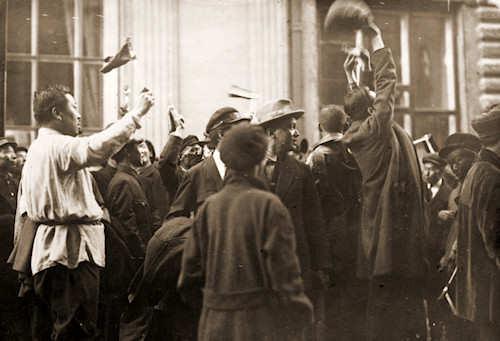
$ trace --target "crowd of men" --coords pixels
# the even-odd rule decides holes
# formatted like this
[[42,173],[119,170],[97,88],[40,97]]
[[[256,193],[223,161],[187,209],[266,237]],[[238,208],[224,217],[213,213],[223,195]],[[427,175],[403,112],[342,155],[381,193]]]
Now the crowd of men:
[[0,186],[2,241],[0,331],[4,340],[423,340],[500,340],[500,106],[494,106],[471,122],[476,134],[457,133],[449,136],[439,153],[426,155],[420,163],[411,138],[393,119],[397,82],[396,65],[378,27],[373,22],[366,30],[375,91],[353,79],[357,56],[349,53],[344,65],[348,83],[343,107],[332,105],[320,109],[319,126],[322,135],[303,163],[297,156],[297,120],[306,114],[287,99],[279,99],[262,106],[255,114],[257,121],[231,107],[220,108],[207,119],[204,141],[186,133],[182,117],[172,109],[166,117],[171,123],[171,132],[158,158],[151,143],[134,135],[156,100],[147,88],[138,97],[137,106],[99,133],[82,138],[77,104],[67,88],[54,85],[35,93],[34,108],[39,134],[27,150],[0,138]]

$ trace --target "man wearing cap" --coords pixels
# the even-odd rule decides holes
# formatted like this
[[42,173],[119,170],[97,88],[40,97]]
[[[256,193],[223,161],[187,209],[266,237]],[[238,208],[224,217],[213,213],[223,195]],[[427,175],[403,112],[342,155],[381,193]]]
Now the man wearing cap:
[[[21,230],[16,231],[15,243],[22,243],[18,249],[28,248],[32,244],[31,265],[35,297],[34,338],[42,340],[87,340],[93,338],[96,333],[100,278],[100,268],[105,267],[105,250],[104,227],[101,221],[103,212],[94,195],[92,184],[92,175],[87,167],[99,165],[127,142],[134,131],[140,127],[140,120],[149,110],[154,102],[151,92],[145,89],[140,96],[137,107],[110,127],[99,133],[86,137],[77,137],[80,130],[80,117],[75,100],[66,87],[52,86],[35,94],[34,105],[35,118],[40,127],[37,138],[30,147],[22,175],[18,203],[18,212],[25,215],[35,223],[34,240],[30,240],[32,234],[23,232],[28,225],[22,225]],[[17,255],[25,255],[21,251],[12,257],[17,263]]]
[[224,162],[220,158],[220,154],[218,147],[220,141],[224,134],[234,126],[242,122],[249,122],[250,118],[239,113],[235,108],[229,107],[223,107],[214,112],[207,123],[205,134],[210,137],[210,143],[215,149],[212,155],[188,170],[182,182],[179,187],[167,218],[178,216],[184,216],[188,217],[195,213],[200,205],[205,201],[207,197],[219,191],[222,187],[226,169]]
[[227,171],[224,188],[206,200],[200,208],[186,240],[179,283],[180,292],[191,302],[203,292],[202,314],[199,322],[198,341],[221,340],[301,340],[301,330],[312,322],[312,306],[305,294],[298,260],[295,250],[296,244],[292,220],[287,209],[276,195],[268,192],[264,183],[256,177],[257,170],[266,153],[268,139],[261,127],[243,124],[231,129],[223,138],[219,147],[221,158],[227,166]]
[[[372,98],[368,90],[356,84],[352,76],[357,58],[353,53],[348,55],[344,65],[349,84],[349,88],[344,98],[344,109],[353,121],[342,139],[351,150],[359,166],[362,176],[362,204],[358,266],[358,276],[371,280],[367,312],[369,340],[386,340],[411,338],[425,333],[422,287],[425,277],[425,239],[423,186],[419,163],[411,138],[393,119],[397,83],[396,66],[390,49],[385,47],[380,29],[372,22],[364,32],[370,42],[372,68],[374,72],[375,88],[375,98]],[[392,309],[385,309],[389,304]]]
[[16,275],[8,265],[6,261],[13,246],[12,243],[14,235],[14,223],[17,204],[18,180],[13,174],[16,164],[16,156],[15,152],[16,144],[4,138],[0,138],[0,240],[1,244],[0,259],[0,289],[2,294],[0,296],[0,339],[22,339],[23,334],[28,336],[26,328],[29,328],[28,313],[27,308],[17,296],[18,283]]
[[[314,145],[311,153],[308,158],[307,163],[311,168],[321,203],[326,225],[335,277],[335,287],[331,291],[333,295],[328,304],[335,317],[334,323],[330,327],[337,331],[338,338],[355,338],[359,330],[351,327],[356,324],[352,317],[360,318],[364,307],[360,302],[358,291],[353,289],[361,286],[355,277],[356,271],[356,251],[359,229],[360,199],[359,201],[361,177],[356,162],[341,140],[346,123],[347,117],[342,108],[336,105],[329,105],[321,109],[319,116],[319,127],[323,136],[319,142]],[[346,305],[351,306],[349,310],[344,309]],[[361,289],[365,292],[365,286]],[[360,310],[360,313],[352,313]]]
[[446,165],[446,160],[442,158],[436,153],[432,153],[424,156],[422,160],[423,166],[423,179],[426,187],[425,198],[426,217],[427,221],[426,225],[428,229],[426,246],[427,248],[427,255],[431,266],[427,278],[426,295],[429,306],[429,316],[431,323],[431,334],[433,339],[440,339],[443,329],[449,327],[447,321],[450,316],[449,308],[441,301],[437,301],[436,299],[449,277],[446,273],[436,270],[445,250],[446,238],[450,230],[451,222],[440,219],[438,213],[448,208],[448,200],[452,189],[443,181],[443,172]]
[[160,155],[160,159],[158,165],[162,180],[166,188],[171,199],[175,198],[180,183],[182,183],[189,169],[201,162],[203,159],[203,147],[204,141],[200,141],[195,135],[189,135],[184,138],[184,127],[179,124],[173,130],[170,134],[166,144],[163,149]]
[[290,155],[293,139],[297,137],[296,119],[304,114],[303,110],[294,108],[290,99],[279,99],[268,103],[259,109],[256,114],[260,125],[265,128],[271,140],[262,173],[273,193],[277,195],[288,209],[293,222],[297,247],[297,253],[300,263],[306,291],[318,310],[314,313],[319,327],[324,322],[321,310],[323,302],[321,295],[328,281],[327,277],[332,265],[327,235],[319,198],[311,171],[307,165]]
[[458,205],[458,223],[459,227],[457,248],[456,303],[459,316],[467,320],[472,321],[478,330],[477,340],[500,340],[500,334],[500,105],[495,105],[486,112],[472,120],[472,127],[477,132],[484,147],[464,179]]

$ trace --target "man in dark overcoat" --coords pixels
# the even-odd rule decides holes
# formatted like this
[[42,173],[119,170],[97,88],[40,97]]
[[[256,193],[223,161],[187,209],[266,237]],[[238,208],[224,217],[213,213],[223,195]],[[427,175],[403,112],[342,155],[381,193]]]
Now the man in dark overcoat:
[[305,294],[300,272],[299,261],[295,252],[295,239],[292,221],[288,212],[277,196],[267,191],[264,184],[255,177],[258,165],[264,158],[268,143],[266,135],[260,127],[243,124],[231,129],[224,137],[220,146],[221,158],[228,167],[224,188],[206,200],[199,210],[185,245],[179,282],[179,289],[188,300],[195,298],[203,287],[202,315],[199,322],[198,341],[221,340],[245,341],[262,340],[302,340],[302,329],[312,321],[312,306]]
[[238,112],[235,108],[229,107],[223,107],[214,112],[207,123],[205,134],[210,137],[210,143],[216,148],[212,155],[193,167],[188,171],[179,187],[175,198],[171,205],[169,214],[166,216],[169,218],[176,216],[184,216],[188,217],[195,213],[200,205],[211,195],[217,192],[222,188],[226,167],[220,157],[220,153],[217,147],[224,134],[234,126],[242,122],[249,122],[250,118]]
[[290,99],[279,99],[268,103],[259,109],[256,114],[260,125],[265,128],[271,140],[265,163],[262,168],[262,177],[267,180],[268,185],[272,192],[278,196],[289,211],[294,225],[297,250],[306,291],[315,306],[315,317],[318,334],[324,329],[323,294],[328,281],[328,275],[331,269],[332,263],[327,235],[319,198],[310,168],[304,163],[293,157],[290,152],[292,148],[293,139],[298,137],[299,133],[296,127],[296,119],[304,114],[303,110],[294,108]]
[[472,121],[472,126],[477,133],[484,147],[480,152],[476,161],[468,172],[463,183],[459,200],[458,215],[459,228],[457,246],[456,304],[459,316],[473,322],[479,330],[477,340],[500,340],[500,334],[500,105],[495,105],[487,112],[479,116]]
[[353,121],[343,139],[352,152],[360,168],[362,176],[362,203],[358,271],[359,277],[371,279],[367,312],[369,340],[413,339],[418,335],[425,335],[425,319],[423,305],[423,282],[425,274],[424,246],[425,234],[423,190],[419,164],[412,140],[404,130],[393,121],[393,115],[397,80],[396,67],[391,50],[384,45],[380,30],[373,22],[365,32],[371,42],[371,60],[373,65],[376,95],[374,100],[367,89],[359,86],[355,83],[352,74],[357,56],[349,54],[344,65],[350,88],[344,98],[344,109]]

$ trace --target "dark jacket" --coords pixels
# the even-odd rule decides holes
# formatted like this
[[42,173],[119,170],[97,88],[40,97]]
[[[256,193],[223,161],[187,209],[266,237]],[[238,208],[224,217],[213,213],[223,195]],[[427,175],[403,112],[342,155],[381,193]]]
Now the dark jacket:
[[168,217],[183,216],[189,217],[198,210],[198,209],[209,196],[221,190],[223,186],[223,182],[218,171],[212,155],[193,167],[188,171],[179,187],[175,198],[171,205]]
[[500,188],[500,157],[489,150],[481,150],[479,160],[475,162],[465,178],[459,200],[458,217],[459,225],[457,255],[456,299],[459,316],[468,320],[481,323],[493,323],[500,327]]
[[158,168],[164,185],[169,195],[170,200],[174,199],[180,185],[183,181],[186,174],[186,171],[181,168],[178,164],[179,156],[182,146],[182,138],[174,135],[170,135],[160,155],[160,158],[158,164]]
[[185,245],[179,282],[180,291],[189,299],[195,296],[199,289],[203,287],[203,309],[199,325],[198,340],[290,340],[285,334],[293,329],[300,330],[312,320],[312,307],[304,292],[298,259],[295,253],[295,242],[293,225],[287,210],[275,195],[257,188],[253,179],[238,175],[228,174],[225,187],[218,193],[207,199],[198,213]]
[[129,304],[121,319],[120,330],[120,340],[124,341],[151,340],[196,340],[196,332],[199,315],[199,310],[191,308],[183,302],[177,290],[177,283],[181,267],[181,263],[185,240],[192,225],[192,219],[184,217],[178,217],[165,222],[160,229],[156,232],[148,243],[143,267],[132,283],[129,295]]
[[106,164],[103,168],[97,171],[93,172],[92,173],[97,184],[100,193],[104,196],[107,192],[108,186],[116,172],[116,168],[110,165],[111,164]]
[[313,271],[322,270],[327,270],[332,267],[328,240],[322,213],[320,201],[316,189],[311,171],[305,163],[297,160],[290,155],[286,155],[282,160],[279,160],[274,170],[276,179],[276,184],[274,192],[281,200],[290,213],[295,231],[297,249],[297,253],[300,263],[301,268],[307,291],[311,290],[315,284]]
[[445,253],[447,237],[451,226],[451,221],[444,221],[439,218],[438,215],[440,211],[448,209],[448,202],[452,189],[442,180],[442,184],[434,197],[431,197],[430,189],[425,189],[428,193],[428,200],[425,200],[425,211],[428,229],[427,236],[427,247],[428,249],[427,254],[429,258],[430,264],[433,270],[438,265],[441,258]]
[[372,56],[375,78],[376,97],[374,103],[374,113],[362,121],[355,121],[348,130],[343,139],[353,153],[362,173],[362,205],[358,270],[358,276],[365,278],[381,275],[398,275],[412,278],[424,276],[424,243],[425,233],[422,180],[415,150],[411,139],[402,128],[392,120],[395,100],[396,80],[395,64],[389,47],[374,51]]
[[146,195],[137,178],[137,173],[132,169],[128,167],[119,166],[116,173],[108,186],[106,205],[108,208],[112,219],[116,218],[122,226],[126,229],[124,238],[127,242],[130,248],[136,256],[144,255],[147,243],[152,235],[152,219],[151,210]]
[[163,184],[159,171],[155,165],[151,163],[151,165],[140,170],[138,179],[145,192],[151,210],[152,218],[152,224],[153,232],[160,228],[162,224],[169,207],[169,196]]
[[359,235],[360,198],[361,182],[361,176],[356,162],[343,143],[338,140],[342,135],[336,137],[326,136],[316,144],[308,158],[307,163],[311,169],[321,204],[329,240],[335,275],[347,280],[346,276],[355,277],[356,259],[355,252]]

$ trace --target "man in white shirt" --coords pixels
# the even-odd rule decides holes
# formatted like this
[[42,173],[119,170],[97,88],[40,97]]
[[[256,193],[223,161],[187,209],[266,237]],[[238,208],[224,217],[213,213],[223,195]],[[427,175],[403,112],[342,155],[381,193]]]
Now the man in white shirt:
[[96,331],[99,290],[99,269],[105,266],[104,226],[101,222],[103,213],[94,196],[91,173],[87,167],[100,165],[126,143],[140,126],[140,120],[154,104],[154,98],[150,90],[144,89],[140,96],[137,107],[107,129],[88,137],[77,137],[80,131],[80,116],[76,102],[67,88],[60,86],[52,86],[35,94],[34,105],[35,118],[40,127],[37,138],[29,149],[23,171],[18,209],[21,214],[25,213],[37,226],[31,257],[31,270],[33,274],[36,306],[34,320],[45,322],[35,326],[35,336],[40,339],[67,340],[87,340],[93,338]]

